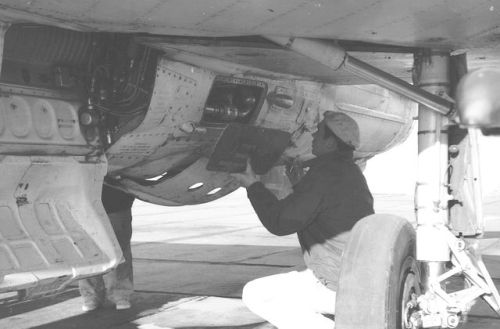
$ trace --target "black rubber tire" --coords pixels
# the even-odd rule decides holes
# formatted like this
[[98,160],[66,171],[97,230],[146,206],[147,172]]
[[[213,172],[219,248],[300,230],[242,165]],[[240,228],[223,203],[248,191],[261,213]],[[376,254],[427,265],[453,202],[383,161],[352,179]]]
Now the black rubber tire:
[[391,215],[381,214],[375,214],[360,220],[355,226],[344,252],[336,301],[336,329],[403,329],[402,320],[403,309],[412,293],[420,294],[420,273],[415,256],[415,232],[412,226],[403,218]]

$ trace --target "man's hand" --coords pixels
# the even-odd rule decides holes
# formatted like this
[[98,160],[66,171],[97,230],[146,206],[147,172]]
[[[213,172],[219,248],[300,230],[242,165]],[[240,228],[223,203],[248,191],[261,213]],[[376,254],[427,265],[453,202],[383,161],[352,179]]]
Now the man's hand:
[[259,180],[258,176],[255,173],[252,167],[251,166],[250,161],[248,158],[247,165],[245,172],[241,173],[235,173],[230,175],[237,179],[240,183],[240,184],[246,188],[248,187]]
[[286,164],[286,174],[292,186],[296,185],[302,178],[305,174],[305,171],[303,167],[303,162],[293,161]]

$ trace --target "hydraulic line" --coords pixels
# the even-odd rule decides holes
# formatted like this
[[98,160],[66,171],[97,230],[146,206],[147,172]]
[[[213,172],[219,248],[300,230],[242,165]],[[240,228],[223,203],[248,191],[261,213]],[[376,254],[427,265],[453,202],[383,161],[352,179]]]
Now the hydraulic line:
[[375,67],[351,56],[342,48],[332,43],[304,38],[292,38],[273,36],[263,36],[267,39],[317,61],[322,64],[335,70],[344,69],[359,77],[393,91],[429,108],[429,109],[444,115],[449,115],[453,114],[454,102],[443,98],[422,89],[414,86]]

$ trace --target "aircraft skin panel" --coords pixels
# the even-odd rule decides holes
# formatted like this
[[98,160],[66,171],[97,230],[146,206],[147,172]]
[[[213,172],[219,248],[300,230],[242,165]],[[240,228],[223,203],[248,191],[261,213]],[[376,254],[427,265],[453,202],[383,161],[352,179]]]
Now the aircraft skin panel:
[[[259,38],[216,38],[177,37],[161,36],[143,36],[136,38],[139,42],[164,51],[170,57],[185,62],[192,62],[193,55],[203,58],[216,59],[230,64],[242,66],[241,71],[252,72],[257,75],[280,75],[285,78],[286,74],[298,77],[307,77],[312,79],[334,84],[359,84],[367,82],[342,69],[334,70],[299,54],[277,46],[270,42]],[[367,62],[406,81],[411,81],[411,75],[413,60],[412,49],[400,49],[376,53],[372,47],[372,51],[350,51],[350,55]],[[269,73],[260,73],[259,70]]]
[[143,32],[159,34],[193,36],[279,35],[288,35],[318,38],[340,39],[423,47],[450,48],[454,49],[477,46],[493,46],[498,43],[500,8],[498,1],[457,0],[420,1],[402,0],[323,1],[285,0],[272,1],[232,0],[205,1],[181,0],[164,1],[154,0],[137,1],[127,0],[92,0],[72,1],[36,0],[27,2],[14,0],[0,0],[0,16],[6,21],[27,21],[42,22],[84,30],[127,32]]
[[[108,157],[111,173],[117,168],[129,167],[140,162],[147,158],[160,159],[172,153],[172,146],[176,149],[175,145],[185,134],[181,129],[183,124],[188,124],[192,122],[199,122],[203,113],[203,106],[215,76],[212,72],[163,59],[157,66],[157,78],[148,112],[140,125],[130,133],[122,136],[106,152]],[[190,148],[189,152],[194,151]]]
[[[0,153],[23,154],[30,152],[40,152],[40,145],[44,145],[43,154],[87,154],[95,150],[95,145],[89,145],[83,136],[78,123],[78,109],[80,105],[77,101],[66,101],[26,95],[11,95],[0,100]],[[8,87],[0,86],[0,91],[7,91]]]
[[[348,113],[359,123],[361,133],[361,146],[354,154],[361,162],[405,140],[411,127],[415,108],[414,103],[376,85],[336,86],[310,81],[292,80],[273,80],[258,76],[227,76],[182,63],[172,61],[166,56],[161,56],[156,71],[156,77],[150,105],[141,124],[122,135],[118,130],[106,152],[109,163],[109,175],[114,178],[113,185],[134,194],[144,201],[170,206],[203,203],[217,199],[237,188],[237,182],[225,171],[207,170],[207,161],[214,158],[218,145],[225,145],[222,136],[230,123],[240,123],[251,129],[271,129],[291,134],[290,141],[276,165],[281,166],[290,161],[304,161],[311,158],[311,135],[325,110],[336,110]],[[244,108],[241,97],[253,93],[255,107],[249,111]],[[283,182],[273,182],[276,191],[285,186]],[[238,148],[229,147],[238,157]],[[288,99],[285,104],[275,99]]]
[[4,175],[0,183],[0,258],[0,293],[14,289],[26,289],[25,293],[27,298],[35,297],[64,288],[71,281],[105,271],[117,265],[121,257],[120,248],[100,200],[100,193],[107,165],[103,157],[87,160],[81,157],[33,156],[1,156],[0,161],[0,170],[9,175]]
[[24,289],[19,298],[33,298],[62,289],[73,280],[101,273],[117,265],[121,257],[121,251],[100,199],[104,175],[107,171],[107,163],[94,133],[87,135],[79,123],[78,112],[82,104],[73,92],[2,83],[0,87],[3,96],[0,102],[0,171],[2,175],[0,182],[0,303],[4,302],[2,293],[12,290]]

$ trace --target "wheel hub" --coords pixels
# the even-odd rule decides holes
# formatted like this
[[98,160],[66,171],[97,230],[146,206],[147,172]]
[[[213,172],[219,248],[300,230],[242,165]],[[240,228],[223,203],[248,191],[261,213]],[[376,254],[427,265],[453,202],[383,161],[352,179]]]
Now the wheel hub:
[[412,257],[408,257],[403,268],[407,270],[403,271],[401,295],[401,328],[410,329],[414,329],[421,328],[421,322],[418,303],[417,299],[421,292],[419,283],[420,281],[420,273],[418,269],[416,260]]

